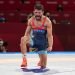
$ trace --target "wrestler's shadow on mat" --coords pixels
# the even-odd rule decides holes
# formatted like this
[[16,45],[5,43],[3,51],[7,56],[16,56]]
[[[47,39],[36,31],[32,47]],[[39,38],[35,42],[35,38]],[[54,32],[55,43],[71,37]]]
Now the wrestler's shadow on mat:
[[36,69],[38,68],[33,69],[25,68],[21,68],[23,72],[32,72],[37,73],[46,72],[50,70],[51,69]]
[[45,69],[38,69],[40,68],[36,69],[38,68],[33,69],[25,68],[21,68],[23,72],[28,72],[41,73],[47,73],[47,72],[51,74],[59,73],[57,72],[59,71],[48,69],[49,68]]

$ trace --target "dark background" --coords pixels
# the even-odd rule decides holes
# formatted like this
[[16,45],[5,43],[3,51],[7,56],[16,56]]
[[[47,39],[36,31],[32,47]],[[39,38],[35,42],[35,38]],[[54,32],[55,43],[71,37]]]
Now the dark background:
[[[45,9],[45,11],[46,11],[50,12],[52,17],[56,20],[57,23],[52,25],[53,27],[53,32],[54,40],[53,51],[75,51],[75,0],[24,0],[26,1],[18,0],[1,0],[0,3],[0,38],[1,38],[8,42],[8,52],[14,52],[14,51],[16,52],[20,51],[20,45],[19,47],[20,41],[20,39],[24,34],[27,24],[26,21],[27,23],[27,15],[30,13],[32,13],[33,9],[35,3],[38,2],[44,5]],[[60,4],[63,6],[60,8],[58,8],[59,3]]]

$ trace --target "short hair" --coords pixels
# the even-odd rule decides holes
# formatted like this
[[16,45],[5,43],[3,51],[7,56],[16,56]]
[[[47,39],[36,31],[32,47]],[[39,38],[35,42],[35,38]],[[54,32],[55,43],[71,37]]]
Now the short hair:
[[44,11],[44,6],[42,4],[38,3],[36,5],[35,3],[34,9],[36,9]]

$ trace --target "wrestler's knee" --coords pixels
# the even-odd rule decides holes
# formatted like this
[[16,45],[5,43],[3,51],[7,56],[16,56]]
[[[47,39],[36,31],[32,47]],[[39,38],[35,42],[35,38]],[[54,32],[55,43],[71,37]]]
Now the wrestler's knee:
[[21,42],[25,41],[24,40],[24,37],[21,37]]

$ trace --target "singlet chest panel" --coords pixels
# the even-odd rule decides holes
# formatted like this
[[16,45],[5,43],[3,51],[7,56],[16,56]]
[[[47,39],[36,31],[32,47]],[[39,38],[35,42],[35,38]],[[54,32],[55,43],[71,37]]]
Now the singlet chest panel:
[[33,29],[33,35],[35,35],[37,39],[37,37],[45,37],[47,32],[46,30],[40,29]]
[[30,26],[32,26],[33,36],[36,38],[38,38],[38,40],[47,38],[46,37],[46,34],[47,32],[45,24],[46,18],[45,16],[42,22],[40,27],[40,25],[36,26],[34,22],[35,21],[33,17],[32,21],[32,25]]
[[45,19],[41,26],[39,26],[41,25],[37,26],[34,24],[34,20],[33,22],[31,26],[32,26],[32,37],[33,35],[32,39],[34,43],[34,46],[32,47],[39,48],[37,49],[42,50],[46,48],[47,40],[46,36],[47,32],[46,27],[44,24],[45,24]]

